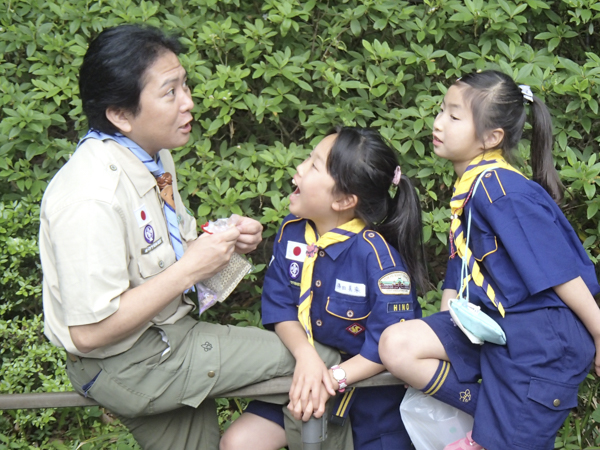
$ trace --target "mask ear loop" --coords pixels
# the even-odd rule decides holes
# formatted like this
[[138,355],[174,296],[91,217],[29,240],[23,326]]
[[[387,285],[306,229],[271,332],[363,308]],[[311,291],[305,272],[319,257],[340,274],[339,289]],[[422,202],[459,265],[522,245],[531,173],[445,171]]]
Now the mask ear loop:
[[[462,257],[461,274],[461,283],[459,295],[459,299],[463,299],[469,302],[469,283],[471,276],[468,272],[468,256],[470,251],[469,246],[472,213],[469,209],[469,215],[467,221],[465,252]],[[495,169],[497,167],[490,167],[481,173],[478,178],[470,198],[474,198],[477,189],[485,173]],[[466,206],[463,214],[467,213]],[[466,292],[466,297],[463,296],[463,292]]]

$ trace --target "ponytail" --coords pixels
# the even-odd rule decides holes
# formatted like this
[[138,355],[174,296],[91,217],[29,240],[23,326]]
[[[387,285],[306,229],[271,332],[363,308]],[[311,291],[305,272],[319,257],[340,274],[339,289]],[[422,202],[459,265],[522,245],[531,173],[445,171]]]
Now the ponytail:
[[423,239],[423,232],[420,199],[408,176],[402,175],[395,196],[389,199],[387,217],[375,229],[384,236],[384,238],[398,250],[412,279],[423,293],[428,287],[428,277],[426,267],[426,260]]
[[330,150],[327,162],[327,170],[335,182],[334,192],[356,195],[358,201],[354,211],[356,216],[363,220],[367,226],[381,233],[388,243],[398,250],[414,283],[423,291],[428,288],[428,282],[422,233],[421,211],[419,197],[407,176],[401,176],[394,197],[390,197],[390,188],[396,181],[396,169],[398,165],[397,153],[387,144],[376,130],[368,128],[338,127],[331,132],[338,134]]
[[482,139],[486,131],[501,128],[504,132],[504,139],[497,148],[501,149],[505,158],[510,162],[514,161],[513,153],[516,149],[521,138],[527,116],[525,104],[530,104],[531,111],[530,120],[532,126],[531,157],[533,180],[540,184],[558,204],[563,198],[563,186],[554,165],[552,153],[553,140],[552,135],[552,123],[550,113],[543,102],[532,94],[529,86],[523,85],[518,86],[510,76],[498,71],[489,70],[465,75],[455,84],[460,85],[467,85],[469,88],[464,95],[471,108],[475,125],[477,138]]
[[554,164],[552,152],[553,142],[551,117],[547,107],[541,100],[533,95],[533,101],[530,106],[531,110],[530,115],[530,120],[532,127],[531,152],[531,160],[533,175],[533,180],[540,184],[550,195],[554,199],[556,203],[560,203],[563,198],[563,192],[564,188]]

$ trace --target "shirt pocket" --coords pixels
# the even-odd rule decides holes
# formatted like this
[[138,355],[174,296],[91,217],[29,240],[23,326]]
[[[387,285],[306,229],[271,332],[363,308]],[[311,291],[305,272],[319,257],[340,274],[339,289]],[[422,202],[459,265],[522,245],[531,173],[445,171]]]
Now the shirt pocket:
[[169,242],[165,242],[163,241],[161,245],[146,254],[142,254],[137,258],[138,267],[140,275],[144,280],[155,276],[162,272],[176,261],[175,253]]
[[485,258],[489,255],[496,252],[498,249],[497,239],[496,236],[489,234],[482,234],[471,238],[472,243],[471,248],[473,254],[477,261],[481,262]]
[[371,314],[371,308],[369,303],[365,302],[356,301],[356,296],[352,299],[344,296],[336,295],[328,297],[326,308],[327,313],[338,318],[350,321],[356,321],[365,319]]

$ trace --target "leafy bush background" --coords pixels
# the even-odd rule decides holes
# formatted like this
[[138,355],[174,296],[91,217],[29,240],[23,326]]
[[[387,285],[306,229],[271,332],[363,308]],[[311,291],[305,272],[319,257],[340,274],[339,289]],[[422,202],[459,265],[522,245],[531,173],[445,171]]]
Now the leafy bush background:
[[[259,218],[265,226],[265,242],[253,256],[258,272],[248,279],[229,305],[209,311],[210,320],[246,325],[259,324],[260,279],[279,220],[286,214],[293,170],[325,132],[336,124],[377,127],[399,152],[404,172],[414,179],[421,195],[432,282],[439,285],[443,272],[449,213],[447,206],[453,177],[451,165],[433,156],[430,133],[437,108],[448,85],[466,72],[494,68],[511,74],[517,82],[531,85],[534,93],[545,100],[552,112],[555,130],[554,158],[569,192],[563,208],[595,263],[600,254],[600,197],[595,194],[600,183],[598,154],[600,73],[600,4],[594,0],[528,1],[432,0],[421,1],[171,0],[133,2],[128,0],[0,0],[0,301],[1,393],[61,390],[70,389],[63,366],[64,354],[47,343],[42,335],[40,272],[37,244],[39,202],[49,180],[68,159],[87,126],[78,96],[77,73],[89,40],[108,27],[129,22],[144,22],[178,34],[190,51],[181,59],[188,72],[196,106],[193,112],[196,119],[189,146],[174,152],[183,195],[201,221],[237,213]],[[99,408],[3,412],[0,418],[0,448],[130,448],[134,441]],[[569,417],[557,440],[557,448],[599,447],[598,379],[591,375],[581,390],[580,407]],[[440,295],[432,291],[422,298],[428,312],[436,309]],[[225,427],[237,405],[222,401],[221,418]],[[522,170],[528,173],[528,141],[524,140],[520,148]]]

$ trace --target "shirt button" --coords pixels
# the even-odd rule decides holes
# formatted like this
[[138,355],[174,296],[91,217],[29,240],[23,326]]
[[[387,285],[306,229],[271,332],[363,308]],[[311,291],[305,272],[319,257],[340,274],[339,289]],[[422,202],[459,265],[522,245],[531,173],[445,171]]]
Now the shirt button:
[[319,255],[320,257],[324,257],[325,255],[324,251],[320,250],[322,251],[319,251]]
[[207,374],[209,378],[213,378],[215,376],[215,372],[213,371],[209,371]]
[[492,176],[492,174],[493,173],[489,172],[485,174],[485,178],[488,178]]
[[406,319],[401,319],[400,322],[404,322],[405,320]]
[[321,287],[322,284],[320,280],[318,280],[315,282],[315,286],[317,287]]
[[315,322],[318,327],[322,326],[322,322],[319,318],[318,320],[315,321],[317,322]]
[[109,166],[112,171],[117,171],[117,166],[113,164],[112,164]]
[[553,402],[553,404],[555,407],[559,407],[561,403],[561,402],[559,399],[555,399]]
[[375,237],[375,233],[371,232],[369,234],[368,232],[368,236],[369,238],[373,238]]
[[164,267],[164,263],[161,259],[158,264],[160,268],[163,268]]
[[346,314],[348,316],[346,317],[352,318],[354,316],[354,312],[352,310],[348,310]]

